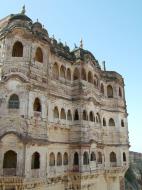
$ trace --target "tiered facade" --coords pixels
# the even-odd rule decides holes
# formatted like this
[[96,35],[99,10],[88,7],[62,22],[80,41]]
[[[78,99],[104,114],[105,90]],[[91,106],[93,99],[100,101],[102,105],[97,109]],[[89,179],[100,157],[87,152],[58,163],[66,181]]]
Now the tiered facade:
[[84,50],[82,44],[71,52],[68,46],[56,41],[54,38],[49,38],[48,33],[37,20],[35,23],[23,13],[10,15],[0,21],[0,66],[1,70],[0,93],[0,190],[36,190],[38,189],[45,190],[118,190],[123,189],[123,177],[128,167],[129,147],[127,121],[127,115],[124,88],[124,82],[121,75],[113,71],[108,71],[101,69],[98,62],[90,51]]

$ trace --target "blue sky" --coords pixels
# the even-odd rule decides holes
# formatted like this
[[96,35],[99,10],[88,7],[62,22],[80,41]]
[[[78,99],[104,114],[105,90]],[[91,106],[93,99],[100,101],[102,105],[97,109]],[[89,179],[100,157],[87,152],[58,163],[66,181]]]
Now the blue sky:
[[126,99],[127,101],[129,129],[130,142],[131,146],[130,150],[142,152],[142,127],[141,120],[142,92],[142,24],[141,20],[142,16],[142,0],[76,0],[25,0],[6,0],[1,2],[0,19],[12,13],[18,13],[21,11],[21,7],[25,4],[26,8],[26,14],[35,22],[37,18],[43,24],[48,31],[50,36],[55,35],[56,39],[61,39],[62,43],[66,41],[69,46],[73,48],[75,42],[78,46],[81,36],[84,42],[84,48],[90,50],[101,63],[104,59],[106,62],[106,66],[108,70],[114,70],[122,74],[125,80]]

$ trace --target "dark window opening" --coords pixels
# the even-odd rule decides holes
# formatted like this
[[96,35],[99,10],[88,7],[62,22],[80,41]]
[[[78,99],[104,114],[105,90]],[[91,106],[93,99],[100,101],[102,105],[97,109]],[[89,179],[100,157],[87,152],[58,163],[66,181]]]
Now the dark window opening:
[[10,109],[19,109],[19,98],[16,94],[12,94],[14,95],[11,95],[9,100],[8,107]]
[[12,57],[23,57],[23,46],[21,42],[17,41],[13,46],[12,53]]
[[31,168],[32,169],[39,169],[40,167],[40,154],[37,152],[36,152],[32,155]]
[[34,111],[41,112],[41,106],[39,98],[36,98],[34,102]]
[[4,168],[16,168],[17,164],[17,153],[13,152],[15,151],[10,150],[8,151],[4,154],[3,167]]

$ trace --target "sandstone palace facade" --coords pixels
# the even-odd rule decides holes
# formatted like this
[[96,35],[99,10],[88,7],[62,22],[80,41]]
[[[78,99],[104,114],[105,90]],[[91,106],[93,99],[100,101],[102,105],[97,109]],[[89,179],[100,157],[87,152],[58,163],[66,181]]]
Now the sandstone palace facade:
[[117,190],[124,189],[123,178],[128,167],[129,147],[127,121],[127,114],[124,89],[124,82],[122,76],[116,72],[112,71],[108,71],[104,68],[102,69],[92,53],[84,49],[82,43],[71,51],[68,46],[56,41],[54,38],[50,38],[46,29],[38,22],[33,22],[27,15],[26,17],[24,9],[21,13],[10,15],[0,20],[0,124],[0,190],[101,190]]

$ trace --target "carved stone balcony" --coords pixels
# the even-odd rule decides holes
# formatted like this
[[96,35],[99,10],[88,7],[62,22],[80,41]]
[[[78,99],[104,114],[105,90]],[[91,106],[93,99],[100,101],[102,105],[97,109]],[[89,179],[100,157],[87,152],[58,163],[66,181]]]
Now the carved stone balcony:
[[79,172],[79,165],[73,165],[73,170],[71,171],[75,172]]

